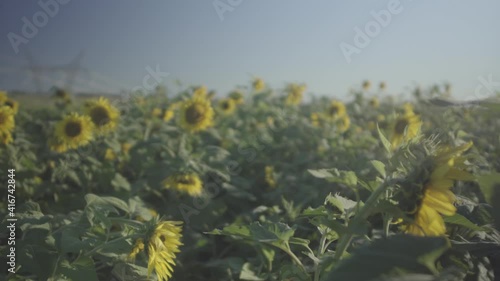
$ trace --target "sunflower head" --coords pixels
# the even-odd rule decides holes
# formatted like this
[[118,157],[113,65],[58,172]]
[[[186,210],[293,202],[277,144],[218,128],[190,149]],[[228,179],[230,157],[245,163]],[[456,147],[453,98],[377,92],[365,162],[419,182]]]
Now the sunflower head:
[[94,124],[95,128],[98,133],[106,133],[112,131],[116,126],[120,115],[118,110],[114,106],[110,104],[108,100],[102,97],[101,98],[87,102],[86,107],[86,114],[90,117],[93,124]]
[[380,104],[380,102],[377,97],[373,97],[371,100],[370,98],[369,105],[374,108],[378,108]]
[[414,113],[410,113],[399,117],[396,119],[392,130],[391,141],[392,148],[395,149],[402,143],[414,139],[419,134],[422,123],[418,115],[412,114]]
[[263,80],[260,78],[255,78],[252,83],[253,88],[255,92],[260,92],[265,89],[265,84]]
[[152,116],[157,118],[161,117],[163,110],[160,108],[156,107],[152,110],[151,115]]
[[164,188],[172,188],[180,192],[189,194],[191,196],[200,196],[202,193],[202,182],[198,175],[193,173],[179,173],[179,174],[168,176],[163,182]]
[[155,272],[159,281],[166,281],[172,277],[173,269],[175,262],[176,256],[180,251],[179,247],[182,246],[181,237],[182,239],[182,222],[174,221],[166,221],[160,220],[157,216],[151,220],[145,223],[145,232],[144,237],[140,237],[134,241],[134,245],[128,257],[130,260],[134,260],[139,253],[145,251],[146,255],[148,258],[148,276]]
[[337,128],[341,133],[345,132],[350,128],[351,122],[349,116],[346,114],[340,118],[337,122]]
[[116,155],[115,153],[111,148],[107,148],[105,152],[104,159],[107,160],[111,161],[116,159]]
[[454,206],[455,196],[451,190],[456,180],[472,180],[474,177],[465,171],[465,159],[460,155],[472,146],[472,142],[470,142],[454,148],[444,147],[431,150],[421,163],[415,168],[410,177],[402,187],[402,197],[399,203],[402,208],[412,219],[404,224],[403,228],[406,233],[422,236],[437,236],[444,235],[446,231],[445,223],[442,216],[453,216],[456,212],[456,207]]
[[10,134],[13,130],[15,127],[14,113],[12,109],[10,107],[6,106],[0,106],[0,133],[6,134]]
[[312,126],[316,127],[320,127],[320,120],[321,122],[320,117],[322,116],[318,113],[315,112],[311,113],[310,118],[310,119]]
[[203,130],[213,125],[213,120],[214,112],[212,107],[209,101],[205,99],[199,98],[194,98],[187,101],[183,104],[180,116],[180,126],[187,130],[191,132],[195,132]]
[[71,100],[71,96],[68,91],[65,90],[60,88],[56,88],[58,89],[55,89],[54,94],[53,96],[57,99],[62,101],[65,102],[70,102]]
[[332,101],[326,111],[326,116],[331,120],[337,120],[345,115],[346,115],[346,110],[345,106],[342,102],[338,101]]
[[386,87],[386,83],[382,81],[381,83],[380,81],[379,88],[382,92],[383,91],[385,90],[387,86]]
[[219,110],[225,115],[230,115],[234,112],[236,108],[236,104],[234,100],[229,98],[221,100],[220,99],[218,106],[219,104]]
[[229,94],[229,98],[230,98],[238,105],[243,103],[244,101],[243,93],[237,89]]
[[363,80],[362,86],[363,90],[368,91],[371,87],[371,82],[369,80],[365,80],[364,82]]
[[303,95],[306,89],[306,86],[292,83],[293,84],[288,85],[287,87],[287,91],[288,93],[285,102],[286,105],[298,105],[302,101]]
[[[92,133],[93,129],[93,125],[90,117],[86,116],[82,116],[76,113],[71,113],[56,125],[55,134],[55,139],[52,140],[51,146],[57,147],[55,146],[65,147],[70,149],[74,149],[80,146],[83,146],[87,144],[91,141],[93,137]],[[58,151],[54,149],[52,150]]]

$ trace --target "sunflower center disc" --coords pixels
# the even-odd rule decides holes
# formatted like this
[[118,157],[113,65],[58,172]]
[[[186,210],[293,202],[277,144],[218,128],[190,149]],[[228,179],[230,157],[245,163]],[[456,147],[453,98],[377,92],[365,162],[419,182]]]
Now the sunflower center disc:
[[91,118],[94,124],[98,126],[103,126],[109,123],[110,121],[109,113],[108,112],[105,108],[101,107],[97,107],[93,108],[90,115],[91,115]]
[[192,105],[194,106],[190,106],[186,111],[186,119],[188,123],[193,124],[199,123],[199,122],[203,120],[203,109],[201,106],[197,105]]
[[65,127],[65,134],[70,137],[74,137],[79,136],[82,130],[82,125],[78,122],[69,122]]
[[408,125],[408,122],[406,120],[402,119],[397,121],[395,128],[396,133],[401,134],[403,134],[405,130]]

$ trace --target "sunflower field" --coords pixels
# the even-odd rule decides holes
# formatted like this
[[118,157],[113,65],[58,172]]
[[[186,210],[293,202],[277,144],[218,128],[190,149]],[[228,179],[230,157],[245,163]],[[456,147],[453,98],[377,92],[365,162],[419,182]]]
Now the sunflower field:
[[65,280],[84,281],[187,280],[191,281],[278,280],[314,281],[369,280],[500,280],[500,95],[491,97],[486,102],[437,104],[450,96],[450,89],[444,85],[409,91],[405,99],[387,94],[384,82],[374,88],[368,80],[348,94],[348,99],[308,96],[306,85],[291,83],[280,89],[273,89],[257,77],[245,87],[239,87],[227,95],[217,94],[203,86],[189,87],[171,92],[160,86],[155,92],[82,99],[59,88],[45,105],[26,105],[12,93],[0,92],[0,165],[2,232],[0,238],[1,263],[7,265],[0,275],[0,280]]

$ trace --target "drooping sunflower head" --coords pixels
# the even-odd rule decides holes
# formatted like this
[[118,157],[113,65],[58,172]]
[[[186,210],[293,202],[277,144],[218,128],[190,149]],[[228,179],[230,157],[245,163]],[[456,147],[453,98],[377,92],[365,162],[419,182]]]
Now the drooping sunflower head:
[[406,114],[397,118],[394,124],[391,137],[391,144],[393,149],[396,149],[401,143],[406,142],[414,138],[419,134],[422,123],[418,115],[412,114]]
[[349,116],[346,114],[340,118],[337,122],[337,127],[338,131],[342,133],[347,131],[350,127],[351,123]]
[[310,119],[311,123],[313,127],[320,127],[321,123],[319,122],[321,121],[320,119],[321,115],[319,113],[313,112],[312,114],[311,112]]
[[181,241],[182,237],[182,222],[174,221],[166,221],[160,220],[157,216],[151,220],[145,223],[145,235],[136,239],[133,247],[128,257],[130,260],[134,260],[139,253],[145,251],[148,259],[148,278],[153,272],[155,272],[159,281],[168,281],[170,277],[171,279],[175,262],[176,256],[180,251],[179,247],[183,245]]
[[230,98],[238,105],[243,103],[244,101],[244,97],[242,92],[238,90],[235,90],[229,94],[229,98]]
[[0,132],[4,134],[10,134],[13,130],[15,128],[15,124],[14,113],[12,109],[10,107],[6,106],[0,106]]
[[214,111],[209,101],[205,99],[199,98],[194,98],[184,102],[181,112],[180,117],[180,126],[187,130],[191,132],[195,132],[203,130],[213,125]]
[[265,84],[263,80],[260,78],[255,78],[252,83],[253,88],[255,92],[260,92],[265,89]]
[[345,104],[339,101],[332,101],[326,111],[326,116],[331,120],[337,120],[345,115],[346,115],[346,109]]
[[306,86],[293,83],[287,86],[287,93],[288,93],[285,101],[286,105],[298,105],[302,101],[303,95],[306,89]]
[[0,106],[6,106],[10,108],[14,114],[17,114],[19,109],[19,103],[16,101],[10,98],[8,98],[2,103],[4,104],[0,104]]
[[95,127],[96,131],[100,133],[106,133],[112,131],[116,126],[120,115],[118,110],[114,106],[110,104],[108,100],[102,97],[98,99],[90,101],[86,104],[86,113],[90,118]]
[[55,139],[53,140],[53,144],[61,145],[62,147],[66,146],[67,148],[74,149],[80,146],[86,145],[91,141],[93,137],[92,133],[93,129],[93,125],[90,117],[86,116],[82,116],[76,113],[72,113],[68,115],[56,125],[55,134]]
[[466,167],[465,162],[466,159],[460,155],[472,146],[472,141],[454,148],[445,147],[434,150],[429,157],[427,157],[417,170],[418,175],[411,180],[410,186],[406,186],[404,191],[407,195],[405,200],[399,202],[405,208],[403,208],[413,220],[406,223],[403,227],[406,233],[421,236],[437,236],[444,235],[446,231],[446,227],[442,215],[447,216],[453,216],[456,212],[456,207],[454,206],[455,196],[451,190],[456,180],[469,181],[475,179],[472,175],[465,171]]
[[172,188],[180,192],[189,194],[191,196],[200,196],[203,190],[202,187],[202,182],[198,175],[193,173],[180,173],[175,175],[172,175],[166,178],[163,183],[165,188]]
[[380,102],[377,97],[374,97],[370,99],[369,104],[370,106],[374,108],[378,108],[380,106]]
[[71,96],[68,91],[65,90],[60,88],[56,88],[58,89],[55,89],[54,94],[53,96],[57,99],[62,101],[65,102],[70,102],[71,100]]
[[363,80],[362,86],[363,90],[368,91],[371,87],[371,82],[369,80],[365,80],[364,82]]
[[219,104],[219,109],[224,115],[228,115],[232,114],[235,110],[236,108],[236,104],[234,100],[230,98],[228,98],[226,99],[220,100],[218,106]]

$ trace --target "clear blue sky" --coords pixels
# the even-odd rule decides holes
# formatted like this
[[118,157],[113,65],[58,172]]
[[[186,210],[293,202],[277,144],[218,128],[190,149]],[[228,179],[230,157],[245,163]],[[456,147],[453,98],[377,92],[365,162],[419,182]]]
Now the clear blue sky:
[[[19,54],[15,53],[7,36],[10,31],[22,36],[23,16],[31,20],[35,13],[42,10],[37,1],[6,0],[0,3],[0,88],[12,89],[32,87],[27,72],[22,70],[27,64],[23,52],[28,49],[40,63],[46,65],[67,63],[81,51],[86,51],[81,66],[101,75],[100,87],[115,91],[141,85],[147,66],[155,67],[159,65],[161,71],[170,73],[168,85],[174,77],[188,84],[204,84],[222,94],[239,85],[247,84],[253,75],[262,77],[273,87],[282,88],[286,82],[303,82],[308,84],[308,91],[318,95],[345,96],[348,89],[368,79],[376,83],[382,80],[387,82],[389,92],[399,94],[416,82],[423,86],[449,81],[452,85],[456,96],[462,98],[469,97],[477,85],[479,76],[493,75],[493,79],[500,82],[500,0],[459,1],[400,0],[401,12],[392,16],[391,22],[358,54],[353,54],[351,63],[347,63],[339,46],[343,42],[354,44],[355,26],[362,28],[374,18],[369,12],[386,9],[390,0],[356,1],[244,0],[231,11],[224,12],[222,21],[211,0],[141,1],[132,0],[108,1],[98,0],[72,1],[59,7],[59,11],[28,43],[19,45]],[[237,0],[219,0],[223,3],[237,3]],[[80,88],[92,87],[81,82]]]

